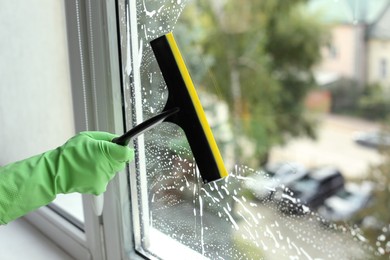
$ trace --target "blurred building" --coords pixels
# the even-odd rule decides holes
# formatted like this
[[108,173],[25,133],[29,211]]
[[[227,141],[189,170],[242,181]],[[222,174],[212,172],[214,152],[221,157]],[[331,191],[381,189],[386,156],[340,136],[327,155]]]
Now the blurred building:
[[389,27],[390,23],[390,5],[388,2],[383,11],[376,21],[369,28],[367,34],[367,45],[368,50],[367,69],[367,81],[370,83],[379,83],[388,90],[390,90],[390,73],[389,69],[390,57],[390,31]]
[[321,85],[327,85],[343,78],[351,80],[355,82],[357,87],[363,87],[368,83],[381,83],[385,88],[390,88],[389,66],[390,58],[390,32],[387,25],[390,23],[390,0],[314,0],[309,3],[309,9],[322,17],[329,26],[330,30],[330,35],[329,40],[322,50],[323,61],[315,68],[317,81]]

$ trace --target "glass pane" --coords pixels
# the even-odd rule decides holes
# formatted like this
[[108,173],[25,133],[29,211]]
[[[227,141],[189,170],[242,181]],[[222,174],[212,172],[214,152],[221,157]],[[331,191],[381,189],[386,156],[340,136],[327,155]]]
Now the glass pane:
[[247,258],[286,259],[315,258],[346,259],[388,258],[390,251],[389,157],[390,137],[388,126],[389,112],[389,81],[387,64],[390,57],[388,18],[390,14],[386,1],[229,1],[140,1],[138,7],[139,52],[142,56],[140,67],[143,115],[146,119],[162,110],[168,95],[166,87],[148,43],[152,39],[173,30],[193,79],[227,167],[231,173],[229,177],[215,183],[203,184],[185,136],[179,127],[164,123],[146,134],[138,145],[146,149],[138,156],[145,159],[146,191],[141,210],[143,249],[153,251],[153,244],[156,239],[155,230],[208,258],[236,259]]

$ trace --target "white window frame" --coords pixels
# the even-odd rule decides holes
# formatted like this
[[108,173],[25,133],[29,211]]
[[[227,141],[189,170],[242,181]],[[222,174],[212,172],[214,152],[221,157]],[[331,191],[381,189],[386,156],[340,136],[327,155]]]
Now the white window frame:
[[[117,2],[113,0],[63,0],[65,4],[70,67],[76,132],[87,130],[94,130],[107,131],[119,134],[123,133],[124,129],[119,48],[117,21]],[[82,195],[84,215],[84,231],[77,227],[71,222],[48,207],[44,207],[28,215],[26,219],[73,257],[77,259],[144,259],[135,254],[132,237],[122,232],[123,225],[122,218],[130,222],[129,205],[124,206],[120,194],[124,194],[128,197],[127,176],[127,170],[118,174],[116,178],[110,183],[104,196],[104,209],[101,217],[96,214],[94,208],[95,196],[89,195]],[[122,247],[126,244],[126,250]]]

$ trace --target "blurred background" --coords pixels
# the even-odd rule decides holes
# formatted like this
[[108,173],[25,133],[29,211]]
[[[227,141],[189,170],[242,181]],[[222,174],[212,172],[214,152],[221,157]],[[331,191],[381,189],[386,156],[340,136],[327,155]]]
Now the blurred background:
[[[232,174],[224,183],[209,187],[199,187],[191,155],[179,130],[162,131],[178,138],[176,143],[167,142],[167,148],[161,148],[161,132],[149,137],[150,142],[158,139],[160,148],[149,148],[150,184],[152,225],[211,258],[262,257],[266,259],[298,259],[305,254],[311,257],[366,259],[370,257],[388,259],[390,252],[390,136],[389,130],[390,110],[390,0],[334,0],[214,1],[187,1],[177,21],[171,26],[161,23],[164,14],[160,13],[162,6],[140,5],[140,31],[146,42],[163,31],[173,29],[193,79],[227,167]],[[143,74],[144,82],[154,82],[143,91],[148,100],[157,96],[154,91],[161,91],[161,84],[155,82],[158,75],[150,73],[150,53],[145,46],[144,62],[147,66]],[[153,101],[144,112],[150,114],[161,108]],[[168,168],[165,177],[161,177],[162,165],[173,165],[177,168]],[[163,164],[156,161],[162,153],[170,156]],[[184,178],[179,172],[193,173],[194,179]],[[157,11],[151,23],[151,10]],[[208,212],[217,218],[203,217]],[[200,238],[209,242],[195,243]]]

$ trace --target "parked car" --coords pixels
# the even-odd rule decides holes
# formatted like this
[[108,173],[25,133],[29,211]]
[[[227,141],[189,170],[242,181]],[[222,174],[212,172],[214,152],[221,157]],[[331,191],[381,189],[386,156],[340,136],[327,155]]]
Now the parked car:
[[324,205],[319,207],[318,212],[321,215],[326,219],[330,221],[345,221],[351,218],[355,214],[365,207],[370,201],[372,197],[373,185],[371,182],[363,182],[362,184],[352,183],[348,183],[344,185],[346,186],[334,195],[325,200]]
[[308,174],[288,185],[288,189],[281,194],[278,205],[279,208],[282,212],[292,214],[304,214],[316,209],[323,204],[325,200],[336,193],[344,187],[344,178],[339,170],[333,167],[323,167],[312,171]]
[[379,131],[375,131],[373,132],[356,132],[353,137],[353,139],[357,144],[368,147],[373,148],[390,148],[390,134],[383,132]]
[[259,200],[272,199],[273,195],[278,191],[283,189],[292,182],[305,176],[309,172],[306,167],[301,164],[293,162],[283,162],[279,163],[273,164],[265,168],[265,170],[258,173],[258,174],[247,179],[245,183],[245,188],[251,191],[254,196]]

